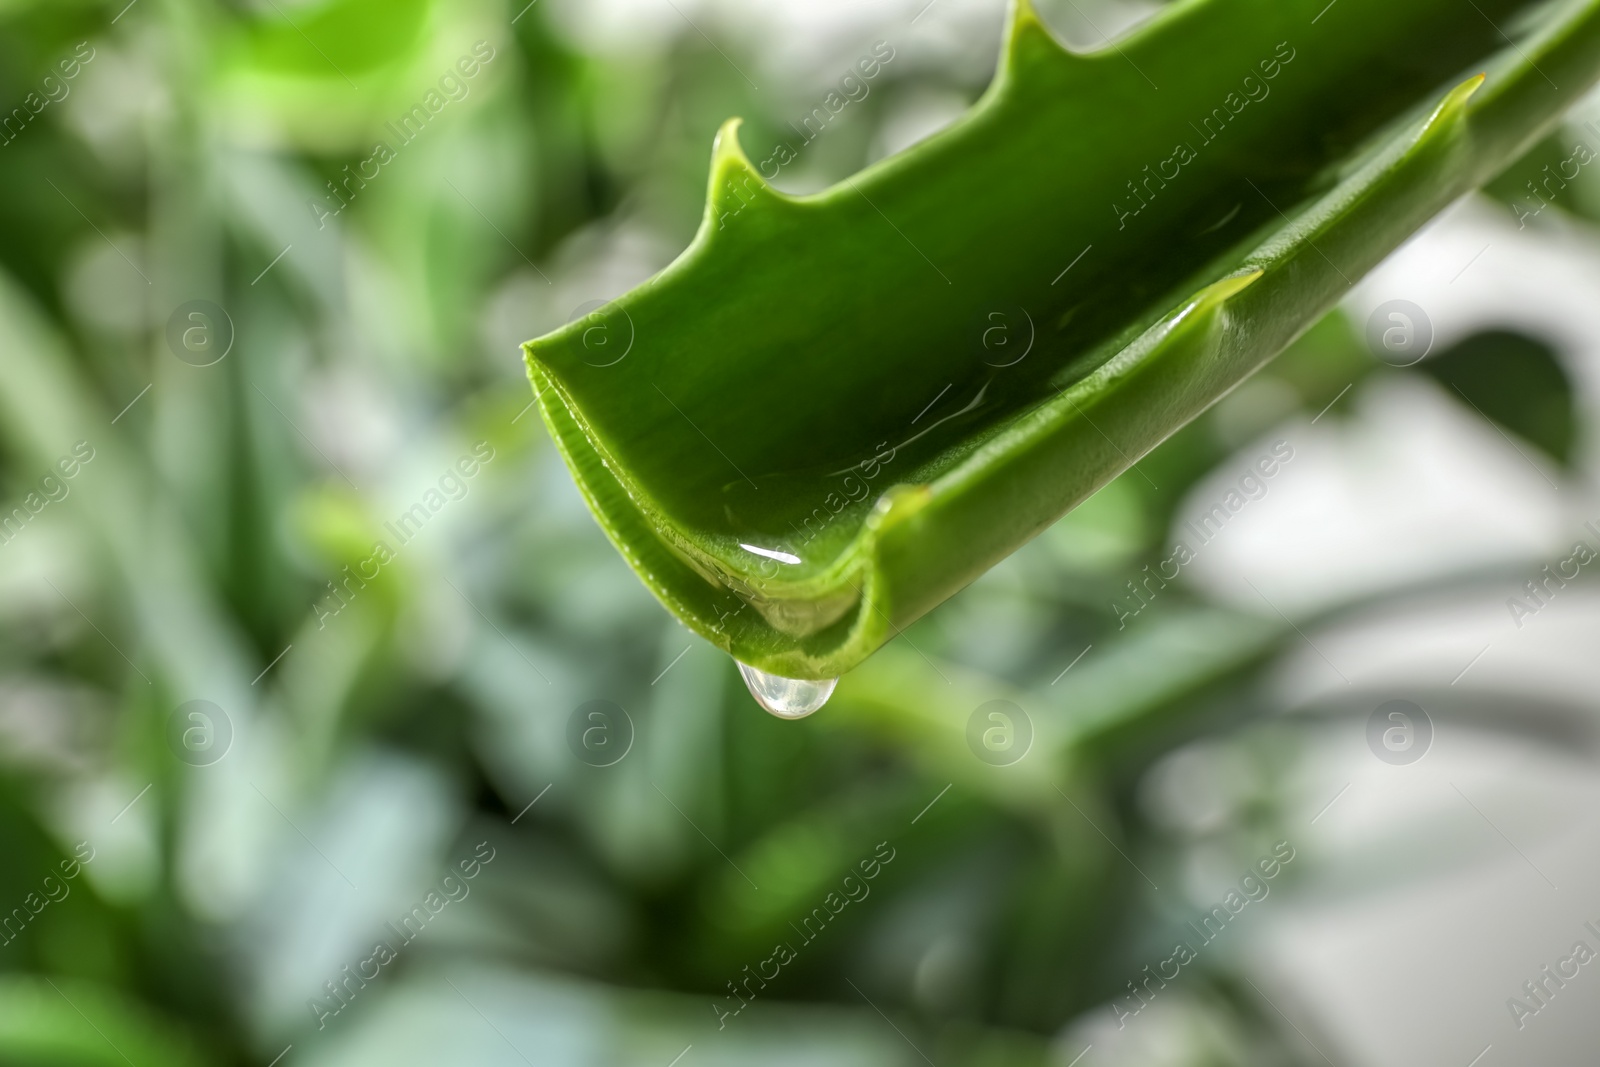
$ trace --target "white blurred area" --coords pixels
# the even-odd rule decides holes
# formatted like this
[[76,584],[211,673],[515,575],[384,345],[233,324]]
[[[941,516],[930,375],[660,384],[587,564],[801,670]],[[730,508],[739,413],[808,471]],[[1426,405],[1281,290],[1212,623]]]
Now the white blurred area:
[[[1390,589],[1396,580],[1450,574],[1472,566],[1528,561],[1533,575],[1553,552],[1564,556],[1586,520],[1600,519],[1600,504],[1592,487],[1597,442],[1579,441],[1581,479],[1566,479],[1530,445],[1517,443],[1474,414],[1461,399],[1427,380],[1378,378],[1354,392],[1355,418],[1295,423],[1273,431],[1295,448],[1295,456],[1262,500],[1241,511],[1193,565],[1194,578],[1211,594],[1253,609],[1265,598],[1290,613],[1347,598],[1353,590]],[[1475,197],[1459,203],[1356,286],[1344,306],[1358,326],[1383,302],[1404,298],[1422,307],[1435,327],[1434,354],[1486,328],[1512,329],[1543,340],[1555,347],[1586,408],[1600,404],[1600,269],[1594,235],[1576,232],[1585,224],[1554,217],[1521,231],[1507,210]],[[1197,488],[1186,519],[1197,518],[1226,487],[1229,464],[1223,464],[1214,483]],[[1240,470],[1262,448],[1258,443],[1241,450]],[[1253,591],[1239,576],[1247,574],[1260,592]]]
[[[1200,553],[1187,575],[1206,594],[1250,612],[1297,620],[1300,649],[1278,665],[1264,695],[1270,707],[1311,721],[1305,761],[1294,769],[1291,789],[1302,801],[1290,832],[1308,857],[1297,890],[1250,930],[1248,955],[1258,984],[1304,1035],[1308,1059],[1398,1067],[1417,1063],[1587,1065],[1600,1038],[1600,975],[1585,967],[1533,1017],[1513,1018],[1509,997],[1537,1007],[1521,986],[1583,942],[1600,951],[1585,921],[1600,923],[1600,767],[1600,594],[1581,584],[1566,586],[1521,625],[1506,602],[1581,540],[1597,548],[1596,441],[1579,439],[1575,470],[1563,473],[1531,446],[1501,433],[1450,391],[1421,376],[1374,375],[1343,399],[1341,417],[1297,416],[1244,447],[1189,497],[1172,535],[1205,512],[1273,441],[1290,441],[1295,458]],[[1358,330],[1380,303],[1401,298],[1421,306],[1434,324],[1434,354],[1479,331],[1508,328],[1552,346],[1588,412],[1600,404],[1600,245],[1591,225],[1549,212],[1522,230],[1507,209],[1476,195],[1457,204],[1354,288],[1344,308]],[[1393,767],[1373,757],[1364,732],[1369,713],[1392,698],[1412,699],[1433,719],[1433,746],[1418,763]],[[1322,609],[1388,590],[1383,607],[1318,617]],[[1102,1026],[1102,1048],[1139,1041]],[[1453,576],[1459,580],[1446,592],[1426,584]]]
[[[716,27],[740,42],[740,56],[755,57],[750,70],[740,69],[759,90],[782,92],[825,87],[847,68],[862,44],[881,39],[908,49],[917,68],[967,74],[993,68],[1008,0],[734,0],[549,0],[553,23],[564,31],[573,47],[596,55],[646,55],[668,48],[687,28],[695,34]],[[1040,15],[1070,47],[1089,51],[1126,32],[1158,11],[1161,4],[1145,0],[1036,0]]]

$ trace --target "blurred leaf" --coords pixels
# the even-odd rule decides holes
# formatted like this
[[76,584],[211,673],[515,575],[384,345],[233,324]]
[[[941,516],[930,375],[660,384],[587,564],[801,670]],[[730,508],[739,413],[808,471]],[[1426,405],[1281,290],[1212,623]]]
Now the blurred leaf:
[[313,5],[291,4],[288,11],[274,3],[250,23],[245,35],[249,57],[263,68],[323,75],[360,74],[397,59],[419,39],[433,0],[329,0]]
[[1564,368],[1549,346],[1523,334],[1493,329],[1470,336],[1448,350],[1421,362],[1416,369],[1436,379],[1481,415],[1532,444],[1565,467],[1571,467],[1575,459],[1578,417],[1576,392]]
[[0,1062],[10,1067],[126,1067],[130,1062],[145,1067],[196,1067],[203,1062],[191,1044],[140,1007],[107,989],[61,978],[13,977],[0,977]]

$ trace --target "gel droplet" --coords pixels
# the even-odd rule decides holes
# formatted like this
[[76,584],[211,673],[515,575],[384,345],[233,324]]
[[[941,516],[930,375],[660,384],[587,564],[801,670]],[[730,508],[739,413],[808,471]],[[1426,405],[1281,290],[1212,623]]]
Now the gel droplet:
[[798,719],[809,715],[821,708],[831,696],[838,682],[837,678],[818,681],[790,679],[767,673],[739,662],[739,670],[753,698],[765,709],[777,717],[788,719]]

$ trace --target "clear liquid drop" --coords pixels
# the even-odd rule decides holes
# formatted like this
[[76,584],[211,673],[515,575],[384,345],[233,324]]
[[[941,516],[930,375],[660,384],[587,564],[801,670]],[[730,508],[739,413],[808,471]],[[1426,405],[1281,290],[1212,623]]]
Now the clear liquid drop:
[[790,679],[766,673],[743,663],[738,663],[739,670],[753,698],[765,709],[774,715],[786,719],[798,719],[808,716],[823,706],[831,696],[838,682],[837,678],[818,681]]

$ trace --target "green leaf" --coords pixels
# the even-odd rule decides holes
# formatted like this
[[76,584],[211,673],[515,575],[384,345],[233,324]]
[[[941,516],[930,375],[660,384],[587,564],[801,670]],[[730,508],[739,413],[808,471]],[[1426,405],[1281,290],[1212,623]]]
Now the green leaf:
[[1050,36],[1025,0],[1016,0],[999,70],[988,93],[953,127],[821,193],[796,199],[768,187],[739,148],[732,120],[714,146],[707,214],[691,247],[660,275],[598,311],[524,347],[542,414],[601,525],[647,585],[687,625],[742,661],[788,678],[838,676],[1123,471],[1291,342],[1376,263],[1452,200],[1485,182],[1537,140],[1600,72],[1600,3],[1430,0],[1189,0],[1171,5],[1131,36],[1092,54],[1069,53]]
[[13,975],[0,979],[0,1063],[45,1067],[123,1067],[131,1063],[139,1066],[192,1067],[202,1062],[189,1041],[142,1009],[109,989],[68,979]]
[[1470,335],[1446,351],[1423,361],[1416,370],[1435,379],[1481,415],[1532,444],[1566,468],[1572,466],[1578,430],[1578,405],[1573,385],[1555,354],[1542,341],[1500,329]]

